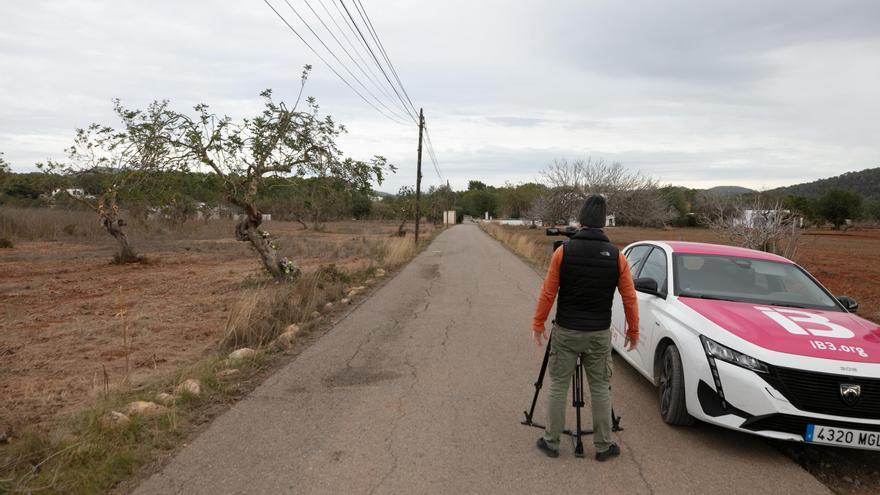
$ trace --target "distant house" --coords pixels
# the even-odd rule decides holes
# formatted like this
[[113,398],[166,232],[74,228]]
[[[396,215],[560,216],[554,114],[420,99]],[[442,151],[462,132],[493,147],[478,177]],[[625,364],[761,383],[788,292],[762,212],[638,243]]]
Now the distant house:
[[804,224],[804,217],[796,216],[792,216],[791,211],[782,209],[772,210],[750,210],[743,210],[742,215],[733,221],[734,225],[749,227],[757,227],[772,222],[792,223],[799,228],[803,228]]
[[[616,219],[613,213],[606,216],[605,227],[616,227]],[[577,219],[570,219],[568,225],[574,227],[576,227],[580,225]]]
[[82,188],[67,188],[65,189],[57,189],[53,190],[52,195],[53,198],[66,194],[72,197],[88,199],[93,199],[96,197],[92,195],[87,195]]

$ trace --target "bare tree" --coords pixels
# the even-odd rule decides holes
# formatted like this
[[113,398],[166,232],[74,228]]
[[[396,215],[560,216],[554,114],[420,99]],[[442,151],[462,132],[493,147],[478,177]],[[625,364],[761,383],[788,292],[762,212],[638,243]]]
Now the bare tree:
[[183,114],[175,114],[179,124],[172,134],[171,141],[190,159],[219,176],[225,187],[227,201],[240,208],[242,214],[235,228],[235,239],[251,243],[266,269],[275,279],[294,279],[300,271],[289,259],[278,259],[277,246],[268,233],[260,229],[263,216],[256,203],[257,192],[267,177],[282,176],[332,178],[342,181],[350,188],[368,190],[372,181],[382,182],[386,170],[394,170],[383,157],[376,156],[368,162],[344,158],[335,141],[346,130],[329,116],[321,118],[316,100],[312,97],[306,98],[306,110],[297,110],[310,69],[307,65],[302,75],[300,93],[292,109],[273,100],[271,90],[263,91],[264,109],[259,115],[238,123],[229,118],[211,113],[207,105],[197,105],[195,119]]
[[586,197],[593,194],[599,194],[608,198],[608,212],[614,214],[618,223],[632,225],[657,227],[665,225],[675,217],[675,213],[659,189],[659,182],[640,173],[628,170],[619,163],[607,163],[603,160],[594,161],[590,159],[570,162],[563,159],[555,161],[540,174],[549,189],[548,193],[536,203],[536,208],[543,211],[544,215],[538,215],[546,224],[547,220],[557,221],[576,217],[577,212]]
[[757,195],[748,199],[730,195],[716,195],[705,195],[701,200],[700,220],[734,244],[751,249],[756,249],[781,255],[792,260],[797,254],[801,239],[801,230],[798,226],[798,218],[788,210],[784,209],[782,201]]
[[80,190],[67,189],[63,192],[69,197],[96,212],[104,228],[117,241],[118,249],[114,259],[117,263],[129,263],[141,261],[142,257],[132,247],[123,229],[126,224],[121,212],[120,195],[140,187],[155,174],[171,168],[180,163],[165,135],[166,130],[174,126],[177,120],[168,112],[166,101],[152,103],[145,111],[125,109],[118,100],[114,100],[114,110],[124,126],[120,129],[93,124],[85,128],[77,129],[73,145],[67,149],[68,162],[50,162],[37,165],[47,173],[60,175],[69,181],[90,174],[96,177],[97,194],[89,195]]

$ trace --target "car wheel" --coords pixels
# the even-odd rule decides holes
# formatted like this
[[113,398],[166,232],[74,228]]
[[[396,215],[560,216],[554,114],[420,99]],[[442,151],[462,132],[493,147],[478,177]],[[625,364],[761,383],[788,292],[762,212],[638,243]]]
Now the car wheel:
[[664,421],[669,424],[683,426],[693,424],[694,418],[687,412],[683,371],[680,354],[676,346],[670,344],[665,350],[662,357],[659,378],[659,390],[660,412]]

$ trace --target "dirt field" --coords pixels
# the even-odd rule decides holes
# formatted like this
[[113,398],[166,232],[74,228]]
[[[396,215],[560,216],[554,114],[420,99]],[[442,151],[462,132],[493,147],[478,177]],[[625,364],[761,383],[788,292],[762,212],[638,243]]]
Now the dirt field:
[[[16,240],[14,249],[0,249],[0,395],[0,429],[11,426],[16,430],[46,425],[78,409],[103,391],[105,371],[111,388],[117,387],[126,377],[133,384],[185,366],[217,350],[232,305],[264,275],[257,258],[248,244],[232,240],[232,222],[206,227],[203,223],[174,235],[167,232],[132,232],[133,245],[148,257],[148,263],[122,266],[110,264],[115,245],[109,236],[72,237],[53,242]],[[302,231],[297,223],[269,222],[263,226],[279,241],[281,254],[290,257],[305,268],[333,262],[337,267],[354,269],[369,266],[396,226],[371,222],[329,223],[323,232]]]

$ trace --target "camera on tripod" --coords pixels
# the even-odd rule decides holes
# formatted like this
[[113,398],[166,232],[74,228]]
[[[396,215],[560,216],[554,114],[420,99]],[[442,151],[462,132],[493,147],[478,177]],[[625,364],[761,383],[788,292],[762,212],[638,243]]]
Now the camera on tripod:
[[[555,228],[547,228],[545,232],[547,236],[564,236],[570,239],[579,231],[576,227],[569,226],[564,229]],[[563,240],[554,240],[553,245],[553,251],[560,247],[564,242]]]

